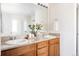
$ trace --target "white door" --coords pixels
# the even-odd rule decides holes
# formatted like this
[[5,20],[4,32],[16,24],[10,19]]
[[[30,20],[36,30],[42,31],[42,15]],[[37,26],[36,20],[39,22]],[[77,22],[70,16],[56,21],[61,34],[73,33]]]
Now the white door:
[[76,42],[78,51],[77,50],[76,53],[78,52],[78,56],[79,56],[79,4],[78,7],[77,11],[78,9],[78,15],[77,13],[78,17],[76,18],[78,18],[77,22],[78,20],[78,36],[77,34],[78,37],[78,41],[77,39],[78,42]]

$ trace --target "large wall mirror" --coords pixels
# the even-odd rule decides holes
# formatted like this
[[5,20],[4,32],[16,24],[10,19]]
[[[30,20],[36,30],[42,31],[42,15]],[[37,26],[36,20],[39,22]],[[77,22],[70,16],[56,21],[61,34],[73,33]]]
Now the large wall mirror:
[[31,24],[39,23],[43,25],[44,27],[43,31],[47,31],[48,29],[48,23],[47,25],[48,21],[48,13],[47,15],[48,11],[48,8],[44,6],[40,6],[39,4],[27,3],[1,3],[0,6],[0,33],[5,34],[11,34],[9,35],[14,34],[24,34],[29,33],[29,30],[28,25]]

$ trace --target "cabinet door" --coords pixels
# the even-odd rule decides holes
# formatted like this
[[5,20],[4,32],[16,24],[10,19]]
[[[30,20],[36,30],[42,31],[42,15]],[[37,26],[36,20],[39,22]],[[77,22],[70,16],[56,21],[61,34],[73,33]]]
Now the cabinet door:
[[55,45],[51,45],[49,48],[49,56],[59,56],[60,54],[59,50],[60,52],[59,45],[60,44],[53,44]]
[[36,56],[36,51],[31,51],[27,53],[25,53],[19,56]]
[[59,56],[60,55],[60,51],[59,44],[55,44],[54,47],[54,56]]
[[[19,56],[23,54],[25,54],[23,55],[28,54],[30,57],[30,53],[29,55],[28,52],[36,50],[36,44],[32,44],[30,45],[25,46],[14,48],[9,50],[3,51],[1,51],[1,55],[4,56]],[[26,55],[26,56],[27,56],[28,55]]]
[[56,46],[52,45],[50,46],[49,47],[49,56],[54,56],[55,55],[54,52],[55,54],[55,50],[54,47]]

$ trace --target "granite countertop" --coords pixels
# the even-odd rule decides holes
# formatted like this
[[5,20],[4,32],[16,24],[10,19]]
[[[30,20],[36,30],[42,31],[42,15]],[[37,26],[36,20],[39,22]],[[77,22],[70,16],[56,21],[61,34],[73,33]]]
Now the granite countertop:
[[[28,42],[25,43],[20,43],[20,44],[1,44],[1,51],[8,50],[9,49],[20,47],[25,45],[30,45],[31,44],[37,43],[42,41],[50,40],[57,37],[57,36],[53,36],[49,38],[40,38],[41,39],[35,40],[36,39],[28,40]],[[26,40],[27,40],[27,39]]]

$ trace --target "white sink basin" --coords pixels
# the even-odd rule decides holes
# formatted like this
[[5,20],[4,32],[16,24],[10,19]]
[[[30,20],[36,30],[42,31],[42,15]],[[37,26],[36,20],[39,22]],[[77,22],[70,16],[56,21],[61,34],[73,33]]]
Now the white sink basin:
[[7,44],[21,44],[28,43],[28,40],[26,39],[14,39],[16,40],[11,40],[4,42]]
[[45,35],[44,38],[49,39],[56,38],[56,36],[49,35]]

